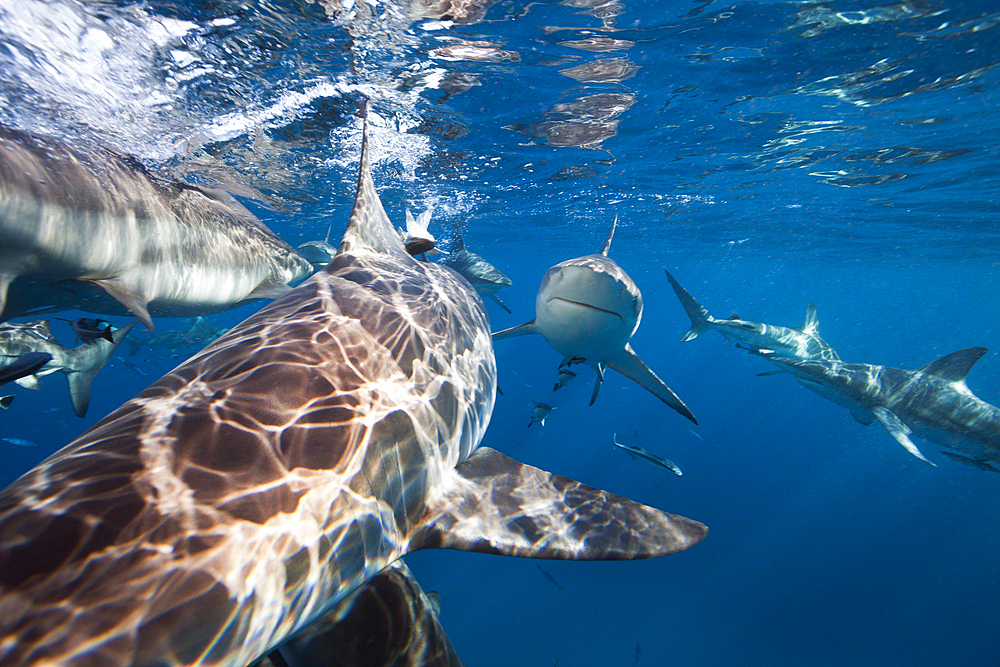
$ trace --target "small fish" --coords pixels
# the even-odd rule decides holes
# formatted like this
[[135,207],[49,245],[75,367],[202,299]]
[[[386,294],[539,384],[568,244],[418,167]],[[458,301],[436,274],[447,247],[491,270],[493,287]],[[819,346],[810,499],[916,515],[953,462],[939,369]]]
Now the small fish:
[[959,454],[943,450],[940,450],[940,453],[945,455],[962,464],[977,468],[984,471],[1000,472],[1000,469],[997,468],[989,464],[988,460],[984,460],[963,456]]
[[700,440],[704,442],[704,438],[697,433],[690,429],[688,429],[689,432]]
[[51,354],[40,352],[30,352],[19,355],[10,363],[0,367],[0,385],[26,377],[33,374],[39,370],[47,363],[54,358]]
[[565,587],[559,584],[556,580],[553,575],[536,564],[536,566],[543,576],[558,588],[557,592],[561,592]]
[[27,440],[19,438],[11,437],[5,437],[1,439],[10,444],[23,447],[31,447],[36,448],[39,446],[37,444]]
[[[104,320],[96,318],[78,318],[74,320],[69,320],[62,318],[53,318],[69,323],[74,331],[81,341],[87,343],[102,339],[114,343],[113,332],[110,323]],[[109,325],[102,329],[101,325]]]
[[557,391],[566,385],[571,380],[577,376],[577,373],[571,371],[567,368],[560,368],[558,371],[558,379],[553,388],[553,391]]
[[147,374],[144,370],[132,362],[126,359],[121,360],[122,365],[131,370],[137,373],[141,376],[145,377]]
[[535,423],[540,423],[541,427],[545,425],[545,420],[550,413],[556,408],[545,403],[533,401],[532,402],[535,406],[532,418],[528,425],[528,427]]
[[682,471],[676,464],[669,460],[650,453],[639,447],[632,445],[625,445],[617,442],[617,434],[614,434],[613,439],[614,446],[625,451],[634,460],[643,460],[657,467],[661,468],[679,476],[683,475]]

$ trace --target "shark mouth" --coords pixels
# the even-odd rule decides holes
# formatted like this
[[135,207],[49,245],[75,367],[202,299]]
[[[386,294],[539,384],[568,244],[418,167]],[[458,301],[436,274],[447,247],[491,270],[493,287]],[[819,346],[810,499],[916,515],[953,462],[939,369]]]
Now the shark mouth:
[[608,310],[586,303],[560,297],[554,297],[548,300],[549,304],[553,301],[560,301],[584,307],[617,317],[624,325],[625,321],[623,316],[616,312]]

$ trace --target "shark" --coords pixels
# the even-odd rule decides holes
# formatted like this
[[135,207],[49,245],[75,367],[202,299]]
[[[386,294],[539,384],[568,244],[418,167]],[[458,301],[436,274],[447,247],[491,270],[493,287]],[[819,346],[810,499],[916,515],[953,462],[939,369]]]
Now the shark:
[[734,340],[752,353],[771,353],[785,357],[831,361],[840,359],[839,355],[819,334],[818,316],[814,304],[809,303],[804,325],[794,328],[765,324],[744,320],[735,315],[728,319],[716,319],[686,290],[676,280],[666,269],[666,276],[693,324],[681,339],[682,343],[693,339],[713,328],[729,340]]
[[311,265],[230,195],[154,175],[137,160],[102,147],[71,146],[60,141],[0,126],[0,319],[71,309],[111,315],[132,314],[153,331],[152,318],[192,316],[230,309],[246,301],[280,296],[312,271]]
[[51,332],[47,319],[23,323],[0,322],[0,363],[6,363],[30,353],[43,353],[50,356],[50,360],[32,373],[14,380],[18,385],[31,389],[39,389],[39,378],[58,372],[66,376],[73,410],[77,416],[83,417],[88,409],[92,380],[104,366],[135,325],[135,321],[110,333],[112,340],[98,339],[69,348],[64,347]]
[[641,292],[630,276],[608,255],[617,223],[617,216],[599,253],[570,259],[551,267],[544,276],[536,297],[536,317],[524,324],[493,333],[493,341],[529,334],[540,334],[564,358],[559,368],[579,362],[591,366],[597,377],[589,405],[594,405],[603,381],[605,368],[609,367],[634,381],[686,418],[697,424],[696,418],[675,393],[639,358],[630,345],[630,340],[639,326],[643,308]]
[[451,268],[463,276],[481,296],[491,299],[507,312],[511,313],[510,309],[497,295],[498,291],[512,284],[512,280],[479,255],[467,250],[459,224],[454,224],[448,258],[444,259],[441,263]]
[[617,441],[617,434],[613,435],[613,446],[625,452],[634,460],[641,460],[679,476],[683,475],[681,468],[672,461],[651,453],[638,446],[619,443]]
[[0,663],[31,667],[100,665],[242,667],[267,654],[313,623],[404,555],[419,549],[443,548],[512,556],[577,560],[622,560],[661,556],[692,547],[707,534],[704,524],[658,510],[518,462],[481,443],[492,413],[496,388],[496,365],[485,308],[475,291],[450,268],[411,258],[390,222],[376,190],[370,168],[366,118],[354,207],[335,256],[325,268],[249,317],[0,492]]
[[865,425],[878,421],[898,443],[914,456],[933,465],[920,451],[910,436],[915,436],[935,444],[956,450],[979,462],[992,461],[1000,464],[1000,409],[978,398],[967,387],[966,378],[972,367],[988,350],[983,347],[972,347],[949,354],[919,369],[907,370],[878,365],[832,361],[806,360],[767,355],[768,360],[789,372],[802,384],[825,398],[849,409],[854,419]]
[[535,423],[539,423],[543,428],[545,425],[545,421],[547,418],[556,408],[543,402],[532,401],[534,407],[532,416],[529,422],[528,427]]

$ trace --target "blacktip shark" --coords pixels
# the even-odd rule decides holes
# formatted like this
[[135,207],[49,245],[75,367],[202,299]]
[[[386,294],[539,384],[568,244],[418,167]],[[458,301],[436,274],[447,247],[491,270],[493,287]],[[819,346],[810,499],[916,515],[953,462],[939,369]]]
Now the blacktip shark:
[[590,404],[595,402],[603,380],[605,367],[609,367],[634,381],[685,417],[697,424],[694,415],[669,387],[644,364],[632,349],[629,341],[639,326],[643,305],[641,293],[632,279],[608,254],[616,227],[616,218],[599,254],[588,255],[564,261],[550,268],[542,280],[536,299],[536,317],[530,322],[492,334],[494,341],[510,337],[538,333],[564,358],[559,367],[581,362],[592,367],[597,377]]
[[191,665],[241,667],[277,648],[402,556],[417,549],[444,548],[527,557],[584,560],[639,559],[687,549],[705,537],[705,526],[514,461],[480,444],[491,415],[496,390],[496,367],[484,304],[467,283],[446,267],[416,260],[406,252],[379,199],[369,170],[367,120],[354,208],[336,255],[327,267],[241,323],[0,492],[0,664],[40,667]]
[[9,319],[20,315],[71,309],[104,314],[132,314],[153,331],[153,316],[191,316],[229,309],[247,300],[278,297],[311,272],[310,264],[229,195],[151,175],[137,160],[100,147],[84,148],[0,126],[0,318]]
[[625,452],[634,460],[639,460],[647,462],[657,467],[679,476],[683,475],[681,468],[672,461],[651,453],[638,446],[623,444],[617,442],[617,434],[613,434],[613,446]]
[[82,343],[72,348],[65,348],[50,331],[48,321],[41,320],[23,323],[0,322],[0,363],[7,363],[25,354],[34,352],[47,354],[52,358],[34,372],[13,381],[17,384],[28,389],[39,389],[38,378],[57,372],[62,373],[67,379],[72,406],[77,416],[83,417],[88,409],[92,381],[97,373],[107,362],[137,322],[133,322],[111,332],[112,342],[100,339]]
[[802,360],[768,355],[769,360],[793,374],[800,383],[829,400],[848,408],[855,419],[866,426],[877,420],[911,454],[929,463],[911,439],[910,435],[959,451],[980,462],[992,461],[1000,464],[1000,409],[979,399],[966,386],[966,376],[973,366],[988,350],[983,347],[974,347],[952,353],[916,370],[905,370],[885,366],[837,361]]
[[453,269],[463,276],[481,296],[491,299],[507,312],[511,313],[510,309],[497,295],[498,291],[513,284],[511,279],[501,272],[493,265],[478,255],[467,250],[459,224],[454,224],[453,229],[449,254],[441,263]]
[[718,319],[713,316],[665,270],[667,278],[692,322],[692,326],[682,338],[682,342],[693,340],[710,329],[715,329],[727,339],[736,341],[754,354],[773,353],[778,356],[820,360],[840,360],[839,354],[819,335],[818,319],[815,307],[811,302],[808,306],[805,322],[802,326],[793,328],[765,324],[743,320],[735,315],[729,319]]

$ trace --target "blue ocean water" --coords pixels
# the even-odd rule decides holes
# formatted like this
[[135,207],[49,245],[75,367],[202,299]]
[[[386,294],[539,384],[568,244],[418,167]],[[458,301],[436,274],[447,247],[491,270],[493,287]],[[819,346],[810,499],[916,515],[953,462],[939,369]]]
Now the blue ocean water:
[[[466,244],[508,274],[514,284],[500,293],[513,314],[486,302],[494,330],[530,320],[539,280],[553,263],[598,250],[616,215],[619,227],[610,253],[641,287],[646,307],[632,346],[700,418],[695,427],[627,379],[610,372],[594,407],[590,370],[553,394],[558,355],[536,336],[497,342],[501,390],[485,443],[522,461],[708,524],[704,542],[670,558],[631,563],[541,562],[450,552],[421,552],[406,558],[424,588],[441,594],[443,624],[466,665],[996,665],[1000,651],[995,619],[1000,611],[1000,476],[958,464],[920,440],[935,468],[911,456],[877,424],[862,427],[848,413],[784,376],[757,377],[773,367],[711,333],[681,344],[690,323],[663,274],[666,268],[715,315],[798,327],[810,301],[818,308],[821,334],[847,360],[913,369],[966,346],[993,348],[970,373],[969,388],[986,401],[1000,404],[1000,189],[997,130],[1000,125],[1000,13],[993,2],[656,2],[583,0],[485,3],[465,23],[452,21],[464,6],[385,5],[309,2],[53,2],[8,0],[0,8],[0,122],[72,141],[98,142],[137,156],[150,167],[230,188],[289,244],[339,235],[350,210],[360,137],[357,104],[368,97],[378,118],[374,142],[375,180],[393,222],[434,205],[431,229],[446,248],[452,224],[461,223]],[[6,485],[196,351],[119,353],[97,377],[87,417],[75,418],[60,378],[45,378],[38,393],[12,387],[16,402],[0,416],[0,435],[38,443],[33,449],[1,442],[0,485]],[[679,463],[680,478],[612,450],[612,435]],[[532,399],[557,407],[544,426],[528,427]],[[208,317],[218,327],[231,326],[257,310],[255,305]],[[161,320],[162,330],[185,330],[188,320]]]

